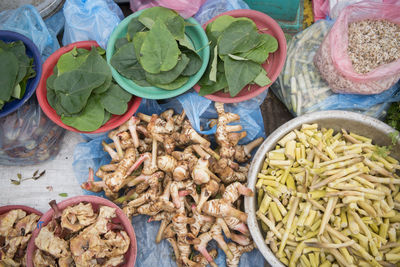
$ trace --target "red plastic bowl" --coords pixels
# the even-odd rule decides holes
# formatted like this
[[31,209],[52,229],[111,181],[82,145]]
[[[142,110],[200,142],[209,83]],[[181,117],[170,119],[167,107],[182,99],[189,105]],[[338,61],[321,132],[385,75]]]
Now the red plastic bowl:
[[[116,209],[116,218],[112,219],[114,223],[121,223],[130,238],[130,246],[128,250],[125,255],[125,262],[123,267],[133,267],[135,264],[137,253],[137,245],[135,233],[131,222],[119,207],[115,204],[107,199],[95,196],[76,196],[78,197],[73,197],[58,203],[58,207],[62,210],[69,206],[72,206],[84,202],[91,203],[94,209],[98,210],[99,206],[108,206]],[[36,228],[32,234],[32,238],[29,242],[27,249],[27,267],[33,267],[33,256],[36,249],[37,249],[34,242],[39,233],[40,229]],[[42,216],[40,220],[43,221],[42,227],[46,226],[52,219],[53,214],[53,210],[51,209]]]
[[[233,17],[246,17],[254,21],[258,29],[264,29],[260,32],[269,34],[276,38],[278,42],[278,50],[271,54],[269,56],[266,62],[262,65],[271,81],[271,84],[261,87],[255,84],[251,85],[249,91],[247,86],[244,87],[239,94],[234,97],[232,97],[227,93],[220,91],[210,95],[206,95],[205,97],[211,100],[226,103],[236,103],[248,100],[260,94],[268,88],[276,80],[283,68],[286,57],[286,40],[283,31],[275,20],[263,13],[258,11],[246,9],[241,9],[237,10],[234,10],[222,13],[206,22],[202,27],[205,31],[207,25],[212,22],[217,18],[224,15],[229,15]],[[200,91],[200,87],[197,83],[193,88],[198,92]]]
[[91,49],[92,46],[99,46],[96,41],[83,41],[79,42],[76,42],[63,47],[54,52],[44,63],[42,67],[42,74],[36,93],[39,104],[44,113],[55,123],[61,127],[74,132],[83,133],[99,133],[106,132],[117,127],[121,125],[129,119],[136,111],[138,109],[141,102],[141,97],[133,96],[131,100],[128,104],[128,109],[126,113],[122,115],[112,115],[109,121],[98,129],[94,131],[90,132],[86,132],[80,131],[70,126],[64,124],[59,116],[56,112],[49,104],[47,100],[47,90],[46,83],[49,76],[53,74],[53,69],[57,62],[60,56],[72,50],[74,47],[87,49]]

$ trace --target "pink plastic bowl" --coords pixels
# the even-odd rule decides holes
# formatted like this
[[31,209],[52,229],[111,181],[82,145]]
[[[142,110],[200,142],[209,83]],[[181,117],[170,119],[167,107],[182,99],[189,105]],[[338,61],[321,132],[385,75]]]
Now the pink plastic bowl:
[[12,210],[19,209],[23,210],[24,211],[28,213],[26,214],[30,214],[32,213],[36,214],[40,216],[42,216],[42,213],[39,211],[33,208],[27,206],[19,205],[6,205],[8,206],[4,206],[0,207],[0,215]]
[[106,132],[117,127],[121,125],[129,119],[135,113],[139,106],[141,102],[141,97],[133,96],[131,100],[128,104],[128,109],[126,113],[122,115],[112,115],[109,121],[98,129],[94,131],[90,132],[83,132],[76,129],[63,123],[60,117],[56,112],[49,104],[47,100],[47,89],[46,84],[48,77],[53,74],[53,69],[57,62],[60,56],[72,50],[74,47],[87,49],[91,49],[92,46],[99,46],[96,41],[82,41],[73,43],[59,49],[52,54],[44,63],[42,67],[42,74],[36,93],[39,104],[44,113],[55,123],[61,127],[74,132],[83,133],[99,133]]
[[[125,255],[125,263],[121,266],[126,267],[133,267],[135,264],[137,253],[137,245],[135,233],[131,222],[119,207],[115,204],[107,199],[95,196],[76,196],[78,197],[73,197],[58,203],[58,207],[62,210],[69,206],[73,206],[82,202],[92,203],[94,210],[98,210],[100,206],[108,206],[116,209],[116,218],[112,219],[114,223],[121,223],[130,238],[130,245],[129,249]],[[27,250],[27,267],[33,267],[33,256],[36,249],[37,249],[34,242],[39,233],[40,229],[36,228],[32,234],[32,238],[29,242]],[[51,220],[53,215],[53,210],[51,209],[41,217],[40,221],[43,221],[42,227],[46,226]]]
[[28,215],[33,213],[37,215],[42,216],[43,214],[39,211],[33,208],[27,206],[19,205],[6,205],[8,206],[4,206],[0,207],[0,215],[1,215],[12,210],[20,209],[26,212],[27,214]]
[[[229,94],[220,91],[210,95],[206,95],[205,97],[211,100],[226,103],[236,103],[248,100],[260,94],[268,88],[277,78],[282,70],[286,57],[286,40],[283,32],[277,22],[267,15],[259,11],[244,9],[240,9],[238,10],[234,10],[222,13],[206,22],[202,27],[205,31],[207,25],[212,22],[217,18],[223,15],[229,15],[233,17],[246,17],[254,21],[258,28],[259,29],[263,29],[261,33],[266,33],[271,35],[277,39],[278,43],[278,50],[271,54],[269,56],[266,62],[262,65],[271,81],[271,84],[261,87],[255,84],[250,86],[250,90],[248,90],[248,86],[245,86],[238,95],[232,98]],[[197,83],[193,88],[198,92],[200,91],[200,87]]]

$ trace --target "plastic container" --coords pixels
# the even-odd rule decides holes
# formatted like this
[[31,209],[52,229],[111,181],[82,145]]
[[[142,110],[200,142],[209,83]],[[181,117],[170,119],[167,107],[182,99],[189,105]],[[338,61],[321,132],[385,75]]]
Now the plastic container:
[[[324,111],[316,112],[300,116],[289,121],[284,124],[277,129],[261,144],[252,160],[248,175],[248,187],[256,192],[255,187],[257,180],[257,176],[261,169],[265,158],[266,153],[273,149],[278,141],[292,130],[301,128],[301,124],[309,124],[318,123],[320,128],[332,128],[337,132],[344,128],[349,131],[372,138],[373,143],[383,146],[389,146],[392,142],[390,135],[395,130],[386,124],[374,118],[361,114],[353,112],[337,110]],[[248,224],[251,235],[256,245],[268,263],[268,266],[277,267],[285,267],[285,265],[278,259],[265,242],[265,232],[261,229],[260,221],[256,219],[257,201],[257,193],[252,197],[245,197],[245,210],[248,215]],[[391,156],[400,160],[400,140],[398,137],[397,142],[393,147]]]
[[[61,211],[62,210],[69,206],[78,204],[82,202],[91,203],[95,211],[101,206],[108,206],[116,209],[116,218],[112,219],[114,223],[120,223],[130,238],[130,246],[128,250],[125,255],[125,263],[121,266],[126,267],[133,267],[135,264],[137,253],[137,247],[136,236],[131,222],[117,205],[108,200],[104,198],[93,196],[76,196],[78,197],[73,197],[58,203],[57,205]],[[40,231],[40,229],[38,228],[33,231],[31,240],[29,242],[27,249],[27,267],[33,267],[33,256],[36,249],[37,249],[34,242]],[[49,209],[39,220],[43,222],[40,227],[46,226],[52,219],[53,213],[54,213],[52,209]]]
[[[138,85],[131,80],[126,78],[121,75],[111,66],[112,74],[117,83],[128,92],[141,97],[149,99],[164,99],[174,97],[185,92],[194,86],[200,79],[206,70],[209,59],[210,51],[208,44],[208,39],[206,34],[198,22],[194,18],[185,19],[189,24],[193,24],[196,26],[185,26],[185,33],[192,43],[196,50],[202,49],[198,53],[202,59],[203,63],[199,71],[195,75],[191,76],[187,83],[181,87],[175,90],[165,90],[154,86],[148,87],[143,87]],[[125,36],[127,32],[127,28],[130,21],[132,19],[139,16],[145,9],[138,11],[124,19],[114,30],[109,39],[107,46],[107,51],[106,55],[108,63],[110,63],[111,58],[114,53],[114,45],[117,39]]]
[[[224,15],[229,15],[233,17],[246,17],[254,21],[258,29],[268,29],[261,32],[264,33],[268,33],[277,39],[278,43],[278,49],[274,53],[270,54],[267,61],[262,66],[266,71],[271,82],[268,86],[261,87],[255,84],[251,85],[249,91],[245,85],[246,90],[242,89],[238,96],[232,97],[227,93],[220,91],[210,95],[206,95],[205,97],[211,100],[226,103],[235,103],[244,101],[252,98],[260,94],[264,91],[268,89],[271,84],[277,79],[284,65],[286,56],[286,39],[282,30],[276,21],[267,15],[258,11],[243,9],[238,10],[234,10],[222,13],[206,22],[203,26],[203,29],[206,29],[206,26],[217,18]],[[200,87],[197,83],[194,88],[198,92],[200,91]]]
[[34,60],[34,69],[36,73],[36,76],[28,80],[25,93],[22,99],[16,99],[10,102],[7,102],[0,111],[0,117],[3,117],[13,112],[23,105],[34,93],[38,85],[41,76],[42,70],[42,63],[40,53],[38,49],[34,43],[28,38],[21,34],[12,31],[8,31],[0,30],[0,40],[8,43],[15,41],[22,41],[25,45],[27,55]]
[[296,18],[300,2],[300,0],[243,0],[248,4],[251,9],[255,10],[260,11],[267,14],[273,18],[279,20],[283,20],[292,21]]
[[94,131],[90,132],[83,132],[76,129],[70,126],[66,125],[62,122],[60,116],[56,112],[49,104],[47,100],[47,91],[46,82],[49,76],[53,74],[53,69],[57,62],[60,56],[68,52],[74,48],[74,47],[87,49],[91,49],[92,46],[100,46],[94,41],[83,41],[79,42],[73,43],[59,49],[54,53],[44,62],[43,67],[43,73],[38,87],[37,94],[38,101],[40,106],[45,114],[55,123],[61,127],[74,132],[83,133],[100,133],[108,131],[117,127],[121,125],[129,119],[135,113],[139,106],[141,102],[141,98],[139,97],[133,96],[131,100],[128,104],[128,109],[126,113],[122,115],[112,115],[109,121],[102,126],[98,129]]

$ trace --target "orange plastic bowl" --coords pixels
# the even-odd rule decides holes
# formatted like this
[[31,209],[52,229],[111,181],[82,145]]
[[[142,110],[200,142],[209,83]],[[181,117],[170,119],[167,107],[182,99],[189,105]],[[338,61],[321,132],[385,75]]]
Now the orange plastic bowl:
[[53,74],[53,70],[58,61],[60,56],[72,50],[74,47],[86,49],[91,49],[92,46],[99,46],[96,41],[83,41],[79,42],[76,42],[63,47],[54,52],[44,63],[42,67],[42,74],[36,93],[39,104],[44,113],[55,123],[61,127],[74,132],[83,133],[99,133],[106,132],[117,127],[121,125],[129,119],[136,111],[138,109],[141,102],[141,98],[133,95],[131,100],[128,104],[128,109],[126,113],[121,115],[112,115],[109,121],[102,126],[98,129],[94,131],[90,132],[86,132],[80,131],[70,126],[64,124],[59,116],[56,112],[50,105],[47,100],[47,89],[46,84],[48,77]]
[[[229,15],[233,17],[246,17],[254,21],[258,29],[262,29],[260,32],[269,34],[276,38],[278,42],[278,50],[271,54],[269,56],[266,62],[262,65],[271,81],[271,84],[261,87],[255,84],[251,85],[248,91],[249,86],[245,86],[237,96],[232,97],[227,93],[220,91],[213,94],[207,95],[205,97],[211,100],[226,103],[236,103],[248,100],[260,94],[269,88],[270,85],[276,80],[283,68],[286,57],[286,39],[281,28],[275,20],[263,13],[258,11],[246,9],[240,9],[238,10],[234,10],[222,13],[206,22],[202,27],[205,31],[207,25],[212,22],[217,18],[224,15]],[[193,87],[198,93],[200,90],[201,86],[197,84]]]
[[[116,209],[116,218],[113,219],[113,222],[122,224],[124,231],[126,231],[130,239],[130,246],[128,250],[125,254],[125,259],[124,264],[120,267],[133,267],[135,264],[137,253],[137,245],[135,233],[131,222],[119,207],[115,204],[107,199],[95,196],[76,196],[78,197],[73,197],[58,203],[57,205],[61,211],[66,208],[70,206],[76,205],[82,202],[91,203],[95,211],[99,210],[99,206],[108,206]],[[37,248],[34,242],[40,231],[37,227],[33,232],[27,248],[27,267],[33,267],[33,259],[34,253]],[[39,220],[43,222],[40,227],[46,226],[52,219],[54,211],[50,208]]]

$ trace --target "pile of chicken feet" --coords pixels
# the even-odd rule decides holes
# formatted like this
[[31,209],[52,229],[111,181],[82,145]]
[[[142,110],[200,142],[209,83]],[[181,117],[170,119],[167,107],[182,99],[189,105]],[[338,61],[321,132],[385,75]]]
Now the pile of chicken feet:
[[[83,189],[98,192],[104,190],[107,196],[122,206],[128,217],[143,214],[151,216],[149,221],[162,221],[156,239],[157,244],[163,239],[168,240],[174,251],[177,266],[217,266],[214,261],[216,250],[207,251],[207,244],[214,239],[226,255],[227,266],[238,266],[241,255],[253,249],[254,244],[250,237],[247,225],[247,214],[240,210],[242,200],[240,195],[253,196],[253,191],[245,186],[249,165],[244,165],[251,157],[250,152],[264,140],[259,138],[246,145],[238,145],[239,140],[247,136],[240,125],[227,125],[240,119],[239,115],[224,111],[224,104],[216,102],[215,107],[219,117],[210,122],[211,127],[216,125],[215,140],[219,147],[212,149],[210,141],[196,132],[185,117],[185,113],[177,114],[171,109],[167,110],[159,115],[154,114],[151,116],[139,113],[117,129],[109,133],[109,137],[113,142],[109,144],[103,142],[103,148],[111,156],[111,163],[100,167],[96,174],[102,181],[94,181],[94,172],[90,169],[88,181],[81,185]],[[230,241],[225,243],[222,231]],[[193,253],[193,248],[200,253]]]

